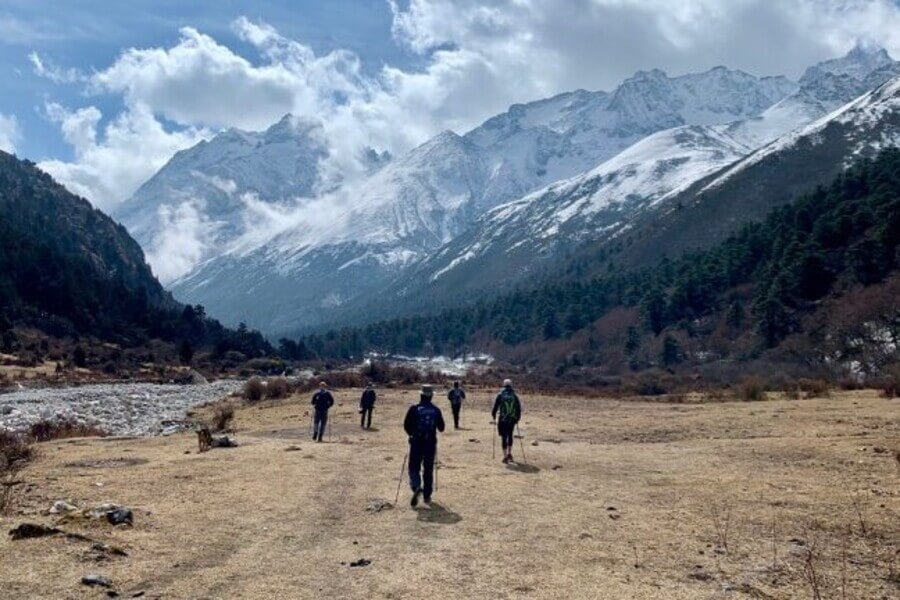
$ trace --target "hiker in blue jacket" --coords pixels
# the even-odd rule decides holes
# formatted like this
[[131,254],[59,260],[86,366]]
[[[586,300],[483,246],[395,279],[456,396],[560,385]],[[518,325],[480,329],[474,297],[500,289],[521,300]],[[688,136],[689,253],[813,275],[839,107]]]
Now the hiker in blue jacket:
[[322,381],[319,385],[319,390],[313,395],[311,403],[314,407],[313,436],[314,441],[321,442],[324,434],[328,416],[328,411],[334,404],[334,400],[332,394],[327,388],[326,382]]
[[492,411],[492,418],[497,421],[498,432],[501,438],[504,455],[502,462],[507,464],[513,461],[512,453],[514,430],[521,417],[522,410],[520,400],[513,389],[511,379],[506,379],[503,384],[503,388],[496,398]]
[[409,454],[409,480],[413,495],[410,502],[412,507],[418,504],[420,494],[424,496],[424,501],[430,504],[433,488],[434,468],[437,450],[437,432],[442,432],[446,429],[441,411],[433,403],[433,388],[429,385],[423,385],[419,404],[409,407],[404,422],[404,428],[409,438],[410,449]]
[[362,394],[360,401],[360,407],[359,411],[361,415],[361,428],[367,429],[371,429],[372,415],[377,396],[371,381],[366,387]]

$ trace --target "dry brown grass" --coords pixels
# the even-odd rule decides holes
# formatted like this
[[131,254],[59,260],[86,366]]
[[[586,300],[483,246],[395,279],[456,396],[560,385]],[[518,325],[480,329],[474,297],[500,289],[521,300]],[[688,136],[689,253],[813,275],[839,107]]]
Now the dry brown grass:
[[[79,440],[44,443],[42,453],[19,475],[33,485],[16,500],[31,521],[54,522],[40,514],[54,498],[71,498],[81,506],[112,500],[135,509],[135,527],[127,530],[88,524],[92,537],[126,548],[131,556],[91,566],[111,578],[123,598],[137,591],[163,598],[481,598],[685,600],[699,598],[894,598],[900,585],[896,573],[900,520],[895,403],[874,392],[832,392],[832,397],[795,402],[772,396],[765,402],[670,403],[525,395],[522,427],[529,465],[506,467],[490,457],[493,432],[488,411],[495,390],[469,389],[460,431],[449,431],[440,438],[438,507],[410,510],[405,485],[399,507],[375,513],[365,510],[373,499],[393,500],[407,442],[399,423],[416,390],[381,390],[372,432],[360,432],[356,411],[359,389],[338,391],[332,415],[333,441],[315,445],[308,438],[308,396],[238,408],[240,448],[196,454],[196,439],[190,434],[143,440]],[[81,597],[78,581],[87,568],[78,550],[59,537],[14,542],[0,535],[0,598]],[[373,561],[367,568],[349,568],[360,557]],[[440,389],[437,403],[448,412]]]
[[28,432],[28,437],[31,441],[38,442],[45,442],[55,440],[89,437],[103,437],[109,434],[99,427],[69,419],[54,419],[52,420],[41,420],[31,425]]

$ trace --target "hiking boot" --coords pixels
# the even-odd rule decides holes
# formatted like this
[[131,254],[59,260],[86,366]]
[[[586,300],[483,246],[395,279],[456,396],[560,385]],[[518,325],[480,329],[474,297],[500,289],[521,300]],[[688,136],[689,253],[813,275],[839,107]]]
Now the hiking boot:
[[425,504],[431,504],[431,496],[424,496],[423,500]]
[[419,490],[414,491],[413,495],[410,501],[410,504],[413,508],[417,506],[419,501],[419,496],[421,492],[420,488]]

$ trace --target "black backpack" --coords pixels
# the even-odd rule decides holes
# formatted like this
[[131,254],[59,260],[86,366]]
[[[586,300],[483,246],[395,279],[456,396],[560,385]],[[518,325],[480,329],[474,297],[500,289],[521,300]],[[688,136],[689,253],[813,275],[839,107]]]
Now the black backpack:
[[421,404],[416,407],[417,415],[417,420],[415,438],[422,440],[427,440],[435,438],[436,436],[438,409],[432,405],[425,405]]

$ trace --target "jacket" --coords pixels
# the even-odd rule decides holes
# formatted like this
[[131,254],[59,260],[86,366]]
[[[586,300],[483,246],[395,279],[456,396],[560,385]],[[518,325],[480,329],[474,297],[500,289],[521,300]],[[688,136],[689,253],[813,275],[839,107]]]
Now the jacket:
[[327,390],[319,390],[313,395],[311,403],[317,412],[326,412],[335,403],[332,394]]

